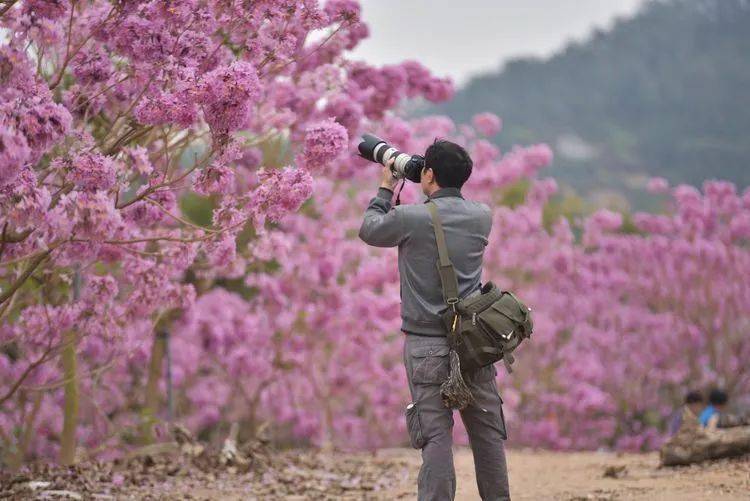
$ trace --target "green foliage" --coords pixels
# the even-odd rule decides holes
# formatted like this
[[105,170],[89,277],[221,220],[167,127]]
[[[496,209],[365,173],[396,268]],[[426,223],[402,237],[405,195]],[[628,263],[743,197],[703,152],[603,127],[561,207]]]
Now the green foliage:
[[269,167],[280,167],[290,165],[293,161],[291,143],[288,137],[281,135],[276,135],[258,145],[263,154],[264,166]]
[[619,232],[623,234],[643,234],[643,232],[637,228],[630,213],[623,213],[623,222]]
[[210,198],[201,196],[193,192],[189,192],[180,198],[179,203],[182,214],[191,222],[199,226],[210,227],[212,222],[212,212],[215,205]]
[[522,179],[505,188],[501,191],[499,199],[499,204],[514,208],[524,203],[530,186],[530,181],[527,179]]
[[591,212],[591,208],[581,197],[572,192],[567,194],[557,194],[550,199],[543,209],[542,218],[545,229],[550,231],[554,223],[560,219],[560,217],[565,217],[569,222],[573,223],[585,215]]

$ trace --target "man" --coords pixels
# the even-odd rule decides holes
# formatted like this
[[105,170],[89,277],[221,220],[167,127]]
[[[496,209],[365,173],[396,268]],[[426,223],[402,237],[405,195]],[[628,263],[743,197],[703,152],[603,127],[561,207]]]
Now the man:
[[685,411],[686,412],[690,412],[695,420],[701,415],[704,404],[704,399],[702,394],[698,391],[692,390],[687,393],[685,397],[684,403],[673,415],[669,427],[670,436],[676,434],[679,430],[682,424]]
[[[449,374],[449,348],[446,330],[439,319],[439,312],[446,308],[436,265],[438,254],[431,217],[426,203],[431,200],[436,204],[446,237],[449,254],[456,272],[460,297],[479,293],[483,254],[492,224],[491,210],[487,205],[465,199],[460,190],[471,174],[473,162],[463,147],[449,141],[437,140],[426,151],[420,182],[423,192],[429,199],[424,203],[392,207],[391,201],[395,182],[389,164],[382,170],[382,181],[376,197],[369,202],[359,234],[363,242],[380,247],[398,246],[398,264],[400,273],[402,330],[405,334],[404,360],[412,402],[406,411],[407,425],[412,446],[421,448],[423,461],[418,478],[418,500],[454,500],[456,485],[452,451],[453,412],[443,405],[439,387]],[[495,381],[496,369],[492,364],[467,375],[466,381],[476,401],[460,412],[470,439],[479,493],[484,501],[510,499],[503,440],[507,438],[501,400]]]

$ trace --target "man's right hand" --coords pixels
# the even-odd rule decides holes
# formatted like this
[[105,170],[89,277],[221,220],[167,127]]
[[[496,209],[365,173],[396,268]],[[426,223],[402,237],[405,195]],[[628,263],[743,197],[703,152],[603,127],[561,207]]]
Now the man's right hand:
[[398,181],[398,179],[393,175],[392,166],[395,159],[391,158],[382,169],[382,178],[381,182],[380,187],[393,191],[394,188]]

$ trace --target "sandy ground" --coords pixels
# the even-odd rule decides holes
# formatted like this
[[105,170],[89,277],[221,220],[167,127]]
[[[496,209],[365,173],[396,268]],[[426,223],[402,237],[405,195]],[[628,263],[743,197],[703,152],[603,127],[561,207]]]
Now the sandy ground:
[[[750,457],[732,460],[724,460],[699,466],[672,468],[659,468],[657,454],[622,454],[588,452],[580,453],[564,453],[511,450],[507,453],[512,499],[517,500],[675,500],[683,501],[724,500],[750,500]],[[455,460],[457,476],[457,500],[479,500],[473,469],[473,459],[469,449],[456,449]],[[408,461],[410,478],[405,485],[383,495],[383,499],[416,499],[415,483],[420,459],[418,451],[395,449],[380,451],[379,456],[399,458]]]
[[[541,451],[509,450],[508,458],[512,500],[557,500],[572,501],[595,500],[672,500],[685,501],[750,500],[750,457],[712,462],[697,466],[660,469],[657,454],[623,454],[588,452],[576,453],[561,453]],[[416,478],[421,460],[419,452],[412,449],[384,449],[369,457],[375,463],[395,463],[402,473],[392,487],[381,491],[346,495],[324,496],[325,499],[368,500],[416,500]],[[473,459],[469,448],[456,448],[454,459],[457,477],[456,501],[480,500],[475,483]],[[240,486],[218,491],[208,486],[190,491],[199,499],[249,499]],[[322,498],[304,495],[278,498],[298,501]],[[361,459],[363,455],[351,456]]]
[[[416,479],[421,459],[418,451],[411,449],[387,449],[368,454],[327,453],[289,450],[265,457],[267,467],[258,466],[242,473],[231,467],[210,462],[213,456],[159,455],[151,452],[124,463],[88,463],[69,468],[54,467],[4,478],[0,485],[0,499],[20,500],[37,499],[157,500],[252,500],[267,501],[416,500]],[[750,500],[750,455],[732,460],[722,460],[689,467],[659,468],[657,454],[559,453],[542,451],[510,450],[508,456],[511,491],[513,500],[676,500],[681,501]],[[457,479],[457,500],[479,500],[475,482],[473,461],[470,450],[458,447],[455,452]]]

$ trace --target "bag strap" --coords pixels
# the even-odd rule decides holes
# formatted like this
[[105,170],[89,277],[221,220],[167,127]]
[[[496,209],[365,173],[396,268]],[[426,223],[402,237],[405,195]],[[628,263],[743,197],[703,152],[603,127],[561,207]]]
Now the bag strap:
[[430,200],[427,204],[431,215],[437,246],[439,258],[436,264],[440,278],[444,300],[455,312],[455,306],[459,300],[459,295],[457,279],[455,271],[449,257],[443,228],[438,214],[437,207],[434,201]]

